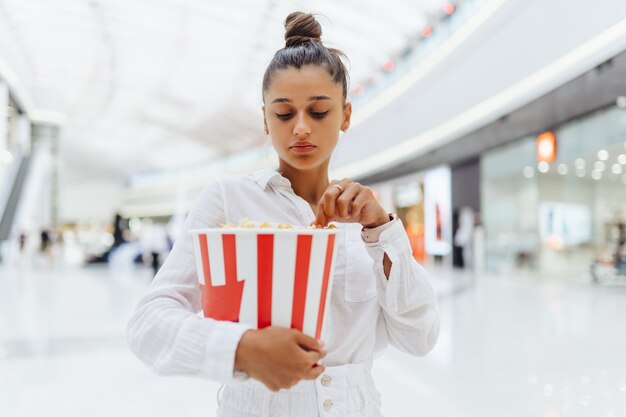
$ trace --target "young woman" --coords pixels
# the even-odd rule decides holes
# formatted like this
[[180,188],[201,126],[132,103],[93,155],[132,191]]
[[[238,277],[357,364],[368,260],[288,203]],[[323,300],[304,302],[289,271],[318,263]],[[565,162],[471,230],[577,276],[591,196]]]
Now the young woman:
[[312,15],[295,11],[286,18],[286,46],[277,52],[266,71],[263,81],[264,119],[265,130],[279,156],[279,170],[263,170],[248,176],[233,176],[216,179],[205,188],[186,222],[186,229],[216,227],[248,217],[268,222],[326,226],[332,220],[340,229],[334,283],[322,342],[293,329],[279,328],[251,329],[244,324],[211,320],[197,315],[201,308],[191,239],[185,234],[179,239],[155,279],[149,292],[141,301],[128,326],[129,344],[137,356],[157,373],[191,375],[224,382],[218,416],[381,416],[380,399],[370,374],[373,356],[390,344],[412,355],[424,355],[435,345],[439,329],[435,295],[425,272],[412,257],[408,239],[401,222],[382,208],[369,188],[348,179],[328,182],[328,166],[340,132],[350,126],[351,104],[346,102],[347,76],[340,51],[325,47],[320,41],[321,27]]

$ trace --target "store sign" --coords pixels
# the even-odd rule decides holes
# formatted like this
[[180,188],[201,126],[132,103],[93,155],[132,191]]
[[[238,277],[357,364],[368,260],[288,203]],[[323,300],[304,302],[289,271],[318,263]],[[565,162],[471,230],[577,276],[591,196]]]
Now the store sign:
[[550,131],[542,133],[538,135],[537,140],[537,158],[539,162],[543,162],[552,163],[556,158],[557,149],[556,138],[554,133]]

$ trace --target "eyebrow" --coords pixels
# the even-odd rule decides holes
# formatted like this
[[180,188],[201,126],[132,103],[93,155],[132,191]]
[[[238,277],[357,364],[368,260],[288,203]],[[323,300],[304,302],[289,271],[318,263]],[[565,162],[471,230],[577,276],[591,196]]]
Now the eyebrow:
[[[331,97],[322,95],[317,95],[319,96],[313,96],[309,97],[309,101],[332,100],[331,99]],[[273,100],[272,99],[272,103],[291,103],[294,101],[288,98],[277,98]]]

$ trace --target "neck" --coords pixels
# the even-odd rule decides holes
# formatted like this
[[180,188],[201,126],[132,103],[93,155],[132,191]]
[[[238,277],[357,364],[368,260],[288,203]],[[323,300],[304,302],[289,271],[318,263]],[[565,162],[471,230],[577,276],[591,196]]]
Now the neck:
[[298,170],[288,165],[281,160],[279,166],[279,171],[283,177],[287,178],[291,183],[292,188],[295,194],[301,197],[314,207],[316,206],[329,184],[328,173],[328,161],[317,167],[307,170]]

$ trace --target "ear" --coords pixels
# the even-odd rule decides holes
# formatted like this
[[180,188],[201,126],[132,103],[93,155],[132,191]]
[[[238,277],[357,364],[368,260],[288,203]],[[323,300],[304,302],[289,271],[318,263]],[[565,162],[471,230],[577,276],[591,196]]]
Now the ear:
[[265,106],[262,106],[263,118],[264,127],[264,131],[266,135],[269,135],[269,130],[267,124],[265,110]]
[[343,112],[343,121],[341,125],[341,130],[345,132],[349,128],[350,124],[351,117],[352,111],[352,106],[349,102],[345,104]]

